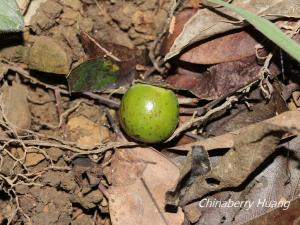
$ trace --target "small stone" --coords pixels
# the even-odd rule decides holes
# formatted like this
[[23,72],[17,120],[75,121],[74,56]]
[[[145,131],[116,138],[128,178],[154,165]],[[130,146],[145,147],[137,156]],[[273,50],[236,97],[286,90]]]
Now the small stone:
[[74,10],[70,8],[65,8],[63,13],[60,18],[61,18],[60,23],[60,24],[67,25],[71,25],[75,24],[78,20],[80,20],[82,16],[81,16],[80,12]]
[[50,18],[48,19],[54,19],[58,17],[61,13],[63,11],[63,7],[55,1],[50,0],[49,2],[49,0],[47,1],[43,4],[41,6],[42,11]]
[[26,19],[27,15],[25,17],[26,23],[26,24],[30,24],[31,29],[38,34],[42,32],[40,31],[46,30],[52,27],[56,24],[56,18],[60,15],[63,10],[63,7],[55,1],[49,0],[38,6],[34,7],[36,9],[31,9],[31,5],[29,9],[30,18],[27,18]]
[[64,0],[60,2],[62,2],[62,4],[64,4],[66,6],[71,8],[76,11],[80,11],[82,8],[82,3],[78,0]]
[[94,224],[94,222],[90,215],[82,214],[81,214],[75,218],[73,222],[72,220],[72,224],[75,225],[90,224]]
[[28,55],[28,48],[23,46],[24,45],[18,45],[16,46],[12,46],[1,49],[0,54],[0,56],[8,60],[13,62],[26,63],[26,62]]
[[61,149],[53,147],[50,148],[46,150],[48,151],[46,151],[48,155],[49,155],[52,160],[56,162],[57,161],[62,157],[64,153]]
[[26,157],[24,165],[28,167],[37,165],[38,164],[45,159],[45,157],[42,153],[36,152],[30,152],[26,154]]
[[67,54],[63,48],[57,43],[57,41],[49,37],[43,36],[39,36],[41,37],[37,37],[33,45],[29,51],[29,68],[35,70],[43,72],[59,74],[68,74],[70,66],[70,61]]
[[31,122],[31,114],[29,109],[29,105],[27,99],[27,90],[26,86],[23,85],[15,82],[13,82],[12,86],[8,86],[7,84],[4,84],[2,88],[2,94],[3,110],[4,114],[9,122],[14,126],[13,129],[19,134],[23,134],[26,130],[30,128]]
[[15,188],[16,193],[23,195],[24,194],[28,193],[30,188],[29,187],[28,185],[16,185]]
[[152,12],[148,11],[145,12],[141,11],[137,11],[133,14],[132,18],[132,22],[134,25],[135,30],[138,32],[146,34],[152,34],[155,29],[155,27],[154,20],[155,16]]
[[81,18],[78,22],[79,26],[81,30],[87,32],[87,33],[91,33],[93,29],[94,24],[92,19],[90,18]]
[[44,30],[46,30],[54,26],[56,22],[54,21],[56,20],[50,20],[46,14],[42,12],[41,13],[37,13],[37,14],[33,16],[30,22],[31,28],[35,33],[39,34]]
[[82,207],[86,209],[90,209],[95,208],[100,201],[102,201],[103,197],[103,194],[99,191],[101,190],[95,189],[97,190],[94,190],[84,196],[81,195],[81,192],[80,194],[71,196],[71,200],[73,203],[77,203],[81,205]]
[[97,124],[86,118],[82,116],[72,118],[68,121],[69,133],[70,138],[72,141],[76,141],[78,147],[79,147],[83,149],[92,149],[96,147],[97,145],[101,144],[101,141],[107,139],[109,135],[109,131],[105,128],[101,129]]
[[88,201],[97,204],[95,203],[99,203],[101,200],[102,202],[103,196],[102,192],[98,189],[95,190],[87,194],[84,198]]
[[[136,7],[131,3],[126,4],[123,6],[124,3],[119,2],[121,3],[114,5],[116,6],[111,9],[115,11],[111,13],[112,18],[116,21],[122,30],[128,30],[131,26],[131,17],[134,13],[136,11]],[[120,6],[122,5],[122,7]]]

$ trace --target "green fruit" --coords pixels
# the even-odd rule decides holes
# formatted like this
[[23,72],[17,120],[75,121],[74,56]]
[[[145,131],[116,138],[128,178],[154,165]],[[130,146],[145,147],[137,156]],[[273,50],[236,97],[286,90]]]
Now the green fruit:
[[177,98],[173,91],[151,85],[143,84],[135,84],[126,92],[122,99],[120,110],[120,118],[121,124],[125,132],[131,137],[136,140],[148,143],[157,143],[166,140],[174,131],[178,123],[179,110]]

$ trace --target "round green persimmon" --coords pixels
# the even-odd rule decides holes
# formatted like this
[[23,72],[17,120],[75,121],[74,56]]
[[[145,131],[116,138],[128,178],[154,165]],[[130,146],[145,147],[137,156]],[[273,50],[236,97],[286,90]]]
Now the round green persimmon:
[[146,84],[136,84],[131,86],[125,94],[122,99],[119,115],[122,126],[127,135],[136,140],[147,143],[157,143],[165,140],[172,135],[178,123],[179,112],[178,101],[176,96],[173,91],[166,89]]

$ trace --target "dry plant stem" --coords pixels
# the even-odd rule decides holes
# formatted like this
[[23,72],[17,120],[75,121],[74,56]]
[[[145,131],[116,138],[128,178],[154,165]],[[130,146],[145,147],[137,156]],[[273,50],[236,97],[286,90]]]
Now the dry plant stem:
[[125,142],[123,143],[114,143],[110,145],[100,146],[97,149],[91,150],[86,151],[82,150],[79,152],[75,153],[71,156],[70,157],[66,156],[65,159],[66,161],[70,161],[80,156],[84,155],[99,154],[104,152],[108,150],[123,147],[131,147],[140,145],[134,142]]
[[[46,123],[42,124],[45,125],[49,128],[54,130],[59,128],[63,126],[64,125],[66,125],[65,123],[65,119],[67,118],[69,114],[75,110],[83,103],[90,104],[84,100],[81,100],[79,101],[71,108],[60,114],[59,120],[59,124],[57,125],[53,125]],[[66,126],[65,127],[65,129],[67,129]],[[66,136],[66,133],[65,134]]]
[[[156,71],[156,68],[154,67],[152,67],[146,71],[143,75],[143,79],[146,79],[147,78]],[[157,66],[161,67],[161,66],[165,64],[165,61],[162,59],[160,59],[158,63],[157,61]]]
[[97,208],[94,212],[93,219],[93,225],[97,225],[97,217],[98,211]]
[[157,51],[160,47],[159,44],[161,43],[162,39],[163,36],[168,32],[169,28],[170,22],[174,13],[177,9],[181,3],[181,1],[174,1],[174,4],[170,10],[169,13],[168,17],[166,21],[163,29],[162,32],[160,32],[153,44],[150,48],[149,51],[149,57],[153,65],[153,67],[146,71],[143,75],[144,79],[148,77],[153,73],[156,71],[161,72],[159,73],[164,73],[164,68],[161,67],[165,64],[164,58],[163,60],[160,55],[157,57],[158,52],[157,54],[156,49]]
[[199,99],[197,98],[178,98],[178,101],[179,105],[194,105],[198,103],[199,101]]
[[200,116],[204,115],[205,113],[213,108],[219,104],[227,98],[235,94],[236,93],[242,94],[242,95],[249,92],[251,87],[259,82],[259,80],[258,80],[251,82],[244,87],[243,88],[239,88],[223,96],[208,103],[204,106],[195,108],[181,108],[180,111],[181,114],[192,115],[196,112],[197,112],[197,115]]
[[[272,59],[273,55],[272,51],[271,53],[269,53],[265,60],[263,67],[260,70],[258,75],[261,77],[260,84],[259,84],[262,91],[265,95],[266,99],[270,99],[273,91],[273,88],[269,81],[269,78],[270,72],[268,68],[270,64],[270,60]],[[263,87],[266,85],[267,88]],[[267,75],[265,78],[265,74]]]
[[125,138],[123,134],[119,128],[119,127],[112,116],[108,110],[105,110],[105,113],[110,125],[113,130],[117,135],[117,136],[123,140],[125,140]]
[[238,101],[238,99],[236,96],[232,96],[228,98],[227,99],[222,105],[221,105],[209,111],[203,116],[197,117],[192,119],[188,121],[180,127],[176,129],[172,136],[164,142],[168,142],[170,141],[176,137],[182,132],[188,129],[194,125],[195,123],[203,121],[207,119],[212,115],[215,113],[220,111],[224,109],[230,108],[234,102]]
[[80,149],[79,148],[67,145],[55,143],[43,141],[37,140],[24,140],[14,139],[2,137],[0,137],[0,142],[4,142],[9,144],[12,143],[17,144],[15,143],[20,144],[22,143],[28,146],[33,146],[50,147],[54,147],[63,149],[68,150],[74,152],[79,152],[77,153],[84,151]]
[[91,98],[98,100],[100,103],[114,109],[118,109],[120,105],[120,103],[110,99],[91,92],[83,92],[82,94],[90,97]]
[[[84,32],[87,37],[102,51],[109,57],[114,60],[118,62],[121,62],[121,59],[120,59],[114,55],[113,56],[112,52],[109,51],[99,44],[99,42],[98,42],[88,34],[89,33]],[[96,3],[98,2],[96,1],[95,1]],[[98,3],[97,5],[99,5]]]
[[63,137],[65,138],[67,137],[67,133],[66,124],[64,118],[62,116],[63,112],[62,101],[60,93],[58,89],[56,89],[54,90],[56,101],[57,112],[59,116],[61,125],[60,124],[59,129],[61,129],[63,133]]

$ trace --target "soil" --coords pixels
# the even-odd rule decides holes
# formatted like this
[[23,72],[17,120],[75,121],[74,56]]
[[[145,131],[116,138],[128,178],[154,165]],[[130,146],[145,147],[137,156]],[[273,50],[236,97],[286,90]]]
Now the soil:
[[[7,72],[5,67],[0,74],[3,81],[2,92],[3,118],[9,122],[10,128],[6,127],[1,119],[1,139],[26,135],[25,143],[17,144],[5,148],[5,152],[0,156],[1,166],[1,176],[6,182],[0,184],[3,189],[0,193],[0,224],[56,224],[60,225],[77,224],[110,224],[108,201],[98,188],[99,184],[108,186],[108,180],[103,174],[114,150],[110,149],[103,154],[80,158],[70,161],[69,156],[74,150],[83,152],[96,147],[100,143],[104,145],[116,141],[118,137],[114,131],[112,121],[118,121],[116,111],[100,105],[94,100],[79,95],[74,97],[61,90],[66,90],[66,81],[60,74],[67,74],[69,70],[85,60],[86,56],[79,38],[80,31],[90,33],[95,39],[134,48],[141,54],[151,48],[154,42],[166,26],[172,1],[166,0],[105,1],[89,0],[43,0],[30,5],[25,18],[28,24],[23,33],[8,38],[4,37],[5,42],[0,52],[0,56],[14,64],[23,71],[21,76],[16,76],[12,69]],[[31,69],[31,74],[22,69]],[[34,82],[35,78],[42,82]],[[41,144],[33,144],[29,142],[36,142]],[[9,43],[13,47],[7,47]]]
[[[129,224],[156,223],[177,225],[195,223],[207,219],[224,221],[224,214],[234,221],[239,212],[216,211],[218,215],[209,209],[200,212],[196,200],[203,196],[227,199],[231,196],[244,200],[253,192],[258,193],[257,186],[268,186],[267,191],[274,192],[273,185],[300,196],[299,187],[299,138],[292,159],[281,153],[282,160],[288,165],[283,164],[270,174],[263,169],[273,165],[273,155],[277,154],[276,147],[286,148],[300,129],[296,122],[299,116],[300,97],[298,78],[290,78],[299,72],[299,64],[284,54],[286,72],[281,68],[276,60],[261,63],[255,54],[242,58],[203,65],[183,61],[178,57],[163,65],[160,54],[170,47],[170,40],[163,44],[163,37],[168,31],[173,29],[168,38],[173,40],[179,31],[198,8],[201,0],[187,0],[177,6],[177,11],[189,7],[189,12],[178,17],[183,19],[178,21],[173,16],[174,0],[39,0],[25,1],[20,0],[26,26],[22,32],[0,35],[0,210],[0,225],[14,224],[19,225],[66,225],[73,224],[110,225]],[[118,109],[122,95],[134,79],[144,79],[148,82],[175,90],[180,103],[180,117],[178,127],[166,143],[147,145],[135,142],[122,131],[118,117]],[[92,58],[107,56],[116,52],[129,58],[124,67],[130,72],[116,81],[126,86],[94,93],[88,92],[78,92],[70,94],[67,78],[73,69]],[[290,165],[292,173],[282,175],[283,184],[268,180],[269,186],[259,182],[255,176],[259,174],[266,179],[273,179],[278,172],[287,171]],[[194,203],[177,207],[185,191],[197,182],[186,203]],[[179,208],[176,212],[165,212],[165,202]],[[266,126],[262,121],[273,118],[275,124]],[[246,138],[242,134],[249,125],[253,126]],[[288,193],[278,192],[275,197],[287,198]],[[272,67],[276,72],[274,76],[263,76],[266,71],[273,73]],[[230,193],[225,192],[236,185],[242,186]],[[161,84],[166,75],[173,75],[168,78]],[[297,184],[285,182],[293,179]],[[104,45],[107,51],[99,51]],[[285,73],[290,77],[279,77]],[[248,218],[254,215],[242,214]],[[221,160],[221,168],[216,166]],[[219,188],[225,191],[218,194]],[[101,47],[95,45],[92,39]]]

